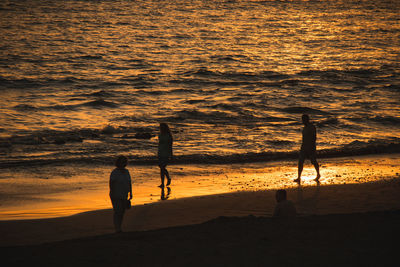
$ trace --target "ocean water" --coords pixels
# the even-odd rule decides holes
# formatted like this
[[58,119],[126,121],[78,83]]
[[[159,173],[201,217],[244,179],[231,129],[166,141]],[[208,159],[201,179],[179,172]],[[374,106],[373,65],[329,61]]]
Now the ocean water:
[[117,154],[126,154],[136,163],[151,164],[156,160],[158,123],[167,121],[173,132],[176,163],[257,161],[296,156],[301,140],[301,114],[309,113],[318,130],[318,148],[322,156],[333,156],[400,151],[400,0],[297,1],[145,0],[132,1],[58,0],[4,0],[0,5],[0,167],[19,166],[65,162],[107,162]]

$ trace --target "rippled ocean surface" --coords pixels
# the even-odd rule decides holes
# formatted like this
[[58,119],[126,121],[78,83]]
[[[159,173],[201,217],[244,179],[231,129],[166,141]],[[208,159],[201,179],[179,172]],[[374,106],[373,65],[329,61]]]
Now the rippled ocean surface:
[[169,0],[73,1],[42,0],[10,1],[0,2],[0,166],[71,161],[103,162],[117,154],[126,154],[138,162],[152,162],[156,154],[158,122],[168,122],[173,132],[176,162],[221,162],[264,160],[295,155],[301,140],[301,114],[308,113],[318,128],[318,149],[327,155],[339,155],[400,151],[400,0],[384,1],[351,0],[341,1],[210,1]]

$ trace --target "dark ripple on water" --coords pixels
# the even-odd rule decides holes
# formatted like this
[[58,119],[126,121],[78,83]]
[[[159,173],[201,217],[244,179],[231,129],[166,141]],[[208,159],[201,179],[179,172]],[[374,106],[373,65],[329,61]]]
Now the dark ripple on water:
[[98,109],[105,108],[117,108],[118,106],[119,105],[109,101],[98,99],[100,100],[95,100],[79,104],[73,105],[59,105],[47,106],[35,107],[31,105],[24,104],[18,105],[14,107],[16,110],[25,111],[35,111],[56,110],[61,110],[65,111],[72,110],[84,107],[89,107]]

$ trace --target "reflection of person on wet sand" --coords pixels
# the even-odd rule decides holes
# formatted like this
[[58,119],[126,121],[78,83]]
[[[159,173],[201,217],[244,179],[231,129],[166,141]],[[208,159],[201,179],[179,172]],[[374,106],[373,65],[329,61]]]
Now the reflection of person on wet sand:
[[172,135],[168,126],[166,123],[160,123],[160,132],[159,136],[158,153],[158,157],[159,165],[160,169],[161,183],[159,187],[164,187],[164,182],[166,176],[167,178],[167,186],[171,184],[171,179],[168,171],[166,167],[173,156],[173,148],[172,150],[173,140]]
[[277,204],[274,210],[273,217],[288,218],[292,218],[296,216],[296,209],[292,201],[288,200],[287,199],[287,195],[286,190],[282,189],[276,191],[276,198]]
[[311,162],[314,166],[317,172],[317,175],[315,179],[318,182],[320,178],[319,167],[318,163],[316,159],[316,130],[315,126],[311,123],[307,114],[303,114],[302,117],[302,121],[304,125],[302,132],[302,143],[299,157],[298,168],[298,178],[293,181],[300,183],[301,181],[301,174],[303,169],[303,165],[306,158],[310,159]]
[[167,194],[165,194],[165,190],[164,187],[161,187],[161,200],[167,200],[169,197],[171,193],[171,188],[169,187],[167,187]]

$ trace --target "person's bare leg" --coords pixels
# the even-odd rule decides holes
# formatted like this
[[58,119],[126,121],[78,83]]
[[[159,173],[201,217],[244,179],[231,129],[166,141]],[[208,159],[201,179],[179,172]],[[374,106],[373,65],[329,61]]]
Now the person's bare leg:
[[119,200],[112,200],[113,210],[113,220],[115,231],[116,233],[120,233],[122,231],[121,228],[123,217],[125,210],[123,206],[123,202]]
[[171,183],[171,181],[168,170],[165,168],[165,174],[167,178],[167,184],[165,185],[169,186]]
[[319,166],[319,165],[316,159],[314,159],[311,161],[314,166],[316,170],[317,174],[316,178],[314,180],[318,182],[319,182],[320,177]]
[[299,183],[301,182],[301,176],[303,168],[304,163],[304,159],[300,158],[298,164],[298,178],[293,181]]
[[159,187],[164,187],[165,172],[165,168],[164,166],[160,166],[160,171],[161,185],[160,183]]

